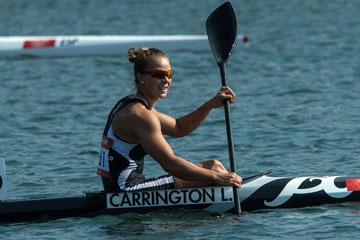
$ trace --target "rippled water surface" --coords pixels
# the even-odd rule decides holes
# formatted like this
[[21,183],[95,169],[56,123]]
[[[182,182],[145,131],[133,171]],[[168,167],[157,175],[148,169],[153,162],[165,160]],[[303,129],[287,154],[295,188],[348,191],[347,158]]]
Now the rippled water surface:
[[[232,1],[238,20],[238,32],[250,37],[250,46],[246,47],[240,40],[228,63],[228,82],[237,95],[237,102],[231,106],[237,166],[238,173],[244,177],[271,169],[278,176],[337,175],[359,175],[360,133],[360,56],[360,20],[359,16],[360,0],[266,1]],[[84,191],[101,189],[101,183],[95,173],[100,137],[109,110],[118,98],[134,92],[130,65],[124,55],[108,57],[99,56],[62,58],[40,58],[22,57],[0,58],[0,157],[6,160],[9,198],[79,194]],[[210,214],[202,212],[151,213],[146,215],[102,216],[90,219],[72,218],[53,221],[0,225],[0,239],[77,239],[81,237],[92,239],[271,239],[294,237],[300,239],[357,238],[360,230],[360,208],[357,202],[344,204],[300,209],[260,211],[239,216]],[[126,35],[149,34],[206,34],[204,24],[207,17],[222,1],[159,0],[145,1],[104,1],[0,0],[0,35],[96,35],[113,34]],[[157,109],[178,118],[192,110],[214,95],[220,86],[219,73],[211,52],[169,51],[169,55],[176,73],[172,87],[167,98],[158,102]],[[229,168],[223,109],[216,109],[199,129],[184,139],[167,139],[177,154],[194,162],[215,158],[220,160]],[[149,157],[146,161],[146,176],[151,177],[164,173]]]

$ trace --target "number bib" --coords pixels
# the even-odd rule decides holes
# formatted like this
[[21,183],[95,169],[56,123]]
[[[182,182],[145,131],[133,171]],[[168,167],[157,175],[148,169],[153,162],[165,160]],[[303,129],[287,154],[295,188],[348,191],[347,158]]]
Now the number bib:
[[110,178],[109,167],[109,151],[114,141],[114,140],[108,137],[103,135],[102,138],[101,146],[100,151],[99,161],[98,165],[97,174],[103,177],[105,177]]

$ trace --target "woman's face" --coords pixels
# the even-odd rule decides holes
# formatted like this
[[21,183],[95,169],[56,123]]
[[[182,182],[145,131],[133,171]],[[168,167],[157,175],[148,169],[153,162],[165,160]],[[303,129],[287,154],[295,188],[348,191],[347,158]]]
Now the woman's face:
[[164,57],[158,57],[149,63],[149,64],[144,74],[139,74],[139,77],[141,89],[148,97],[155,98],[165,98],[167,94],[169,88],[171,84],[172,78],[171,66],[168,58]]

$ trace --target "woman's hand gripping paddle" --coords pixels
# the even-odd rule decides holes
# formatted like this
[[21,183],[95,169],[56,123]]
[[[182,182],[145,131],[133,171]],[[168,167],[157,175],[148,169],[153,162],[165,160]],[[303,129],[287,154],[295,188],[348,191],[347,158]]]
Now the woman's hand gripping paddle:
[[[226,63],[231,54],[235,44],[237,37],[237,24],[236,17],[234,11],[230,2],[226,2],[211,13],[206,22],[206,28],[208,37],[212,52],[219,67],[222,81],[222,86],[227,86],[226,77]],[[234,155],[234,146],[232,138],[231,122],[229,102],[230,101],[226,100],[224,105],[225,113],[227,134],[229,153],[231,172],[236,172],[236,169]],[[238,215],[241,211],[240,205],[240,201],[238,193],[238,190],[235,186],[233,189],[234,194],[234,198],[235,210]]]

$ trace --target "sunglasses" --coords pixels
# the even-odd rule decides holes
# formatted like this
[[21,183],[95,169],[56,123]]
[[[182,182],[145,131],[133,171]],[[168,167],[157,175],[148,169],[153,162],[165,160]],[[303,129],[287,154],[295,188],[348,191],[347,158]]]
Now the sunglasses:
[[161,70],[151,70],[144,73],[145,74],[152,74],[150,75],[154,78],[162,79],[166,76],[169,80],[170,79],[173,77],[174,73],[174,71],[172,70],[165,71]]

